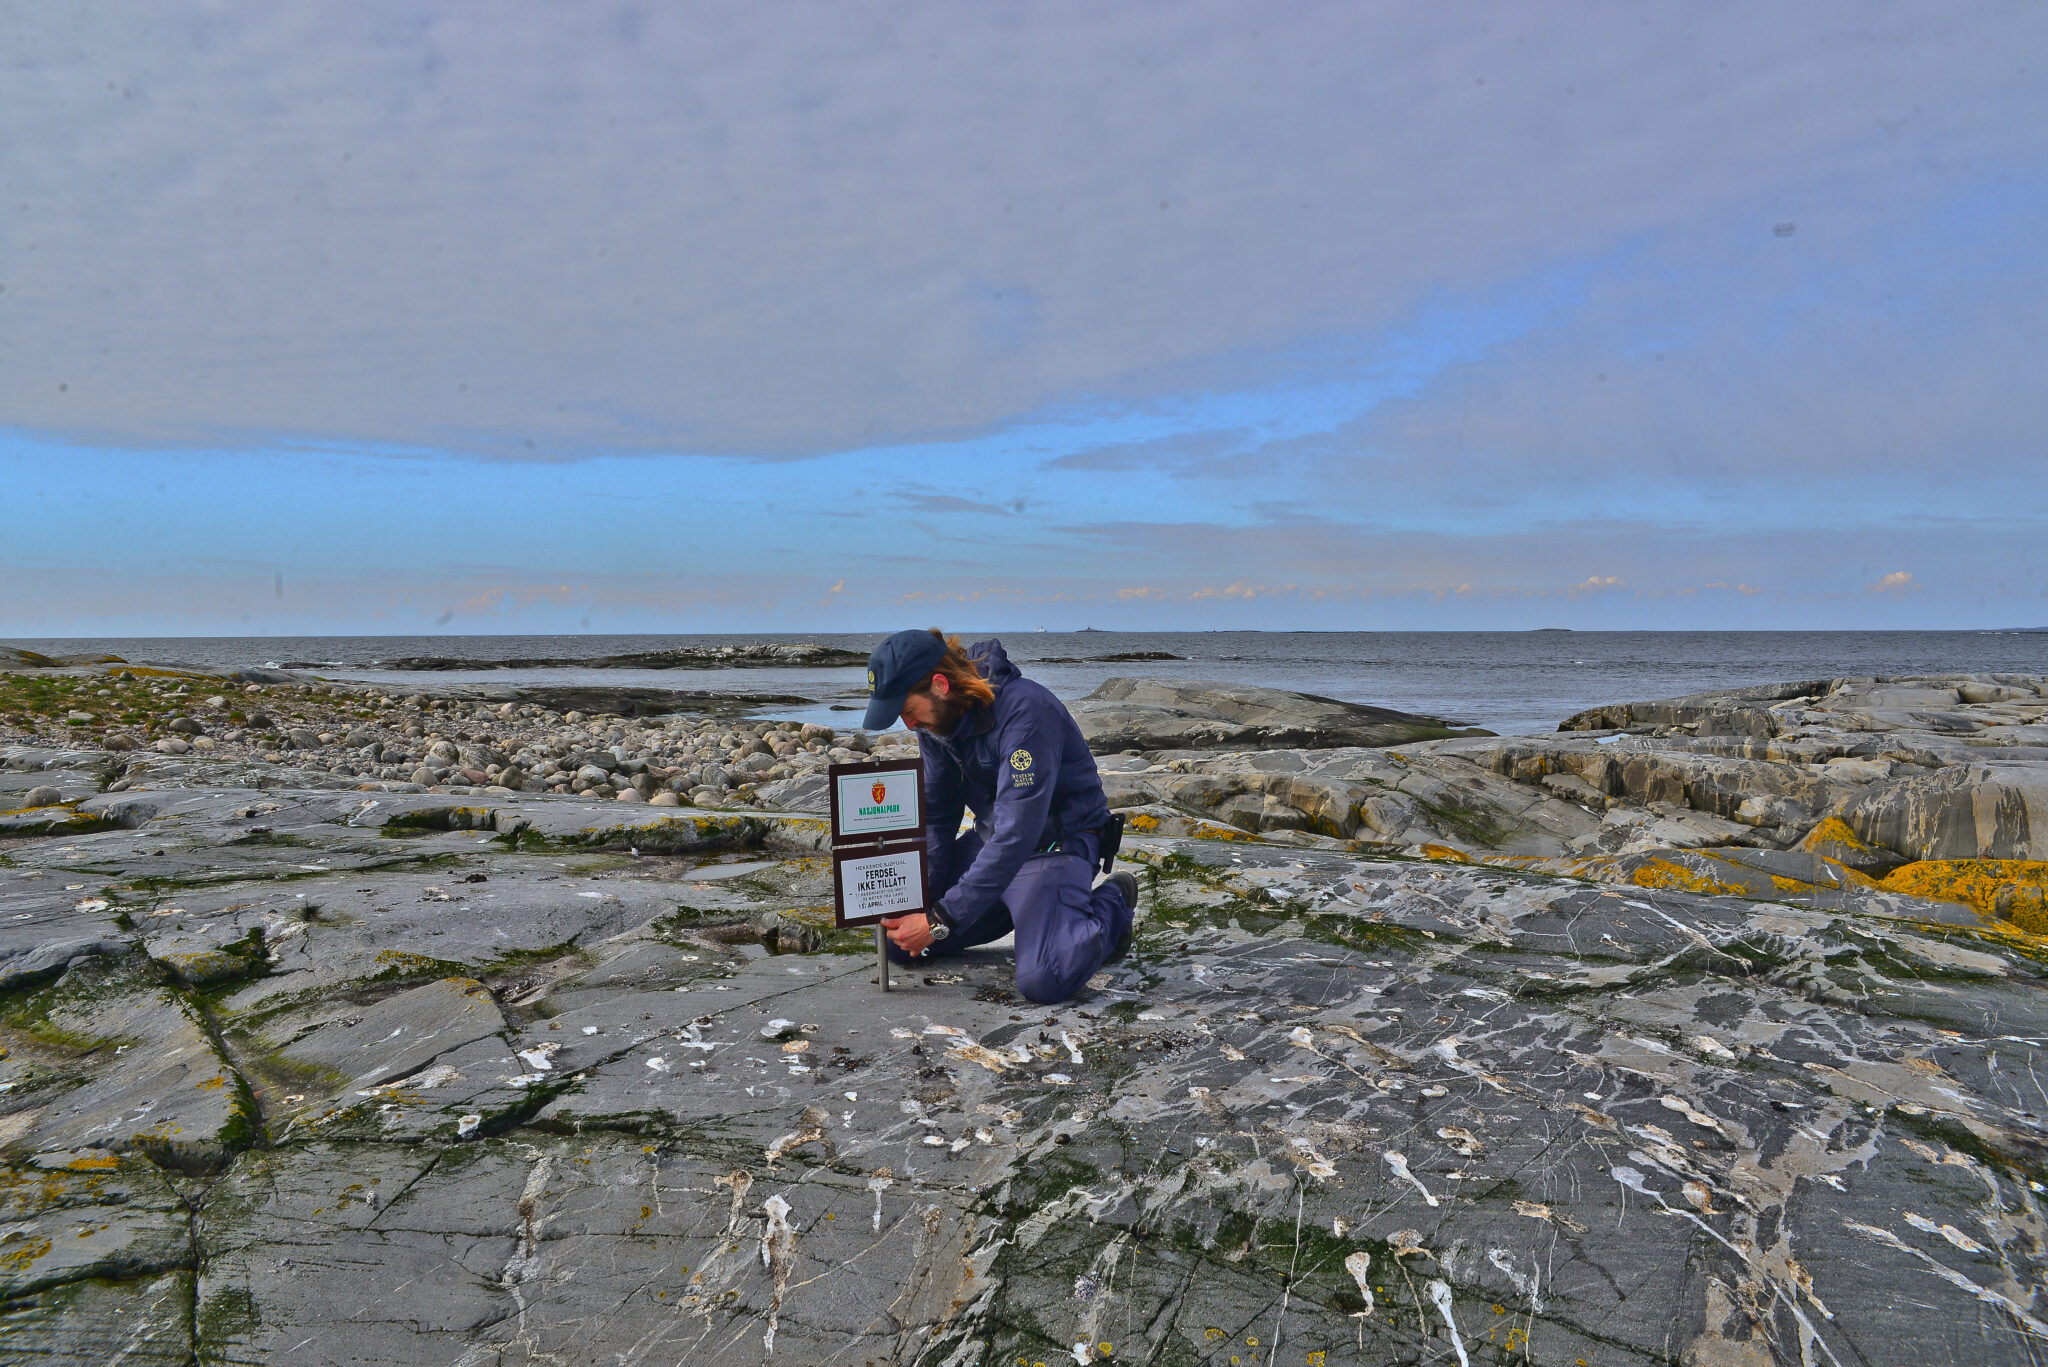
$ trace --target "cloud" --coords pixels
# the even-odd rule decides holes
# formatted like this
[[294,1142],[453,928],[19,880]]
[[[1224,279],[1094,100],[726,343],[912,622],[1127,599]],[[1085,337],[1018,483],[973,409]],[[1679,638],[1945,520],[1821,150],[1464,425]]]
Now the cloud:
[[452,566],[427,576],[411,569],[301,569],[292,576],[287,600],[275,600],[268,572],[180,568],[142,577],[98,567],[61,570],[0,562],[0,580],[23,591],[20,608],[10,600],[0,633],[38,639],[94,634],[109,637],[367,635],[418,635],[448,628],[457,632],[537,634],[583,630],[636,633],[718,629],[743,623],[756,632],[815,629],[816,580],[803,577],[738,574],[716,578],[651,574],[583,574],[571,579],[500,565]]
[[1868,594],[1899,596],[1916,591],[1919,586],[1910,572],[1901,570],[1890,572],[1864,586],[1864,592]]
[[104,7],[44,6],[12,28],[0,113],[9,141],[0,409],[21,429],[129,444],[232,444],[291,438],[483,450],[522,460],[614,449],[798,454],[998,426],[1049,406],[1104,398],[1123,403],[1241,381],[1247,354],[1270,376],[1304,338],[1375,335],[1437,295],[1662,238],[1701,242],[1738,210],[1764,242],[1824,268],[1847,263],[1896,205],[1975,178],[2024,186],[2048,118],[2048,87],[2011,58],[2041,47],[2048,14],[1998,3],[1865,6],[1852,35],[1832,13],[1750,1],[1697,13],[1612,3],[1490,11],[1482,23],[1436,10],[1302,3],[1252,14],[1223,0],[1164,7],[1049,3],[1012,15],[913,1],[886,13],[827,3],[752,8],[422,7],[400,0],[244,9],[120,0]]
[[1204,586],[1193,590],[1185,596],[1192,601],[1214,598],[1248,600],[1296,594],[1299,590],[1298,585],[1291,583],[1280,585],[1260,585],[1239,581],[1225,586]]
[[923,493],[900,493],[893,496],[902,504],[917,511],[932,513],[968,513],[1010,516],[1024,511],[1021,500],[1008,506],[963,498],[958,496]]
[[462,600],[448,606],[436,620],[436,625],[448,626],[455,618],[514,614],[537,603],[567,604],[576,601],[586,590],[566,584],[515,584],[491,586],[472,593]]
[[[1265,479],[1313,470],[1337,500],[1397,494],[1406,506],[1451,488],[1474,514],[1527,515],[1533,509],[1616,510],[1657,505],[1706,521],[1786,518],[1809,500],[1824,499],[1832,518],[1915,516],[1965,523],[2010,511],[2010,497],[2039,513],[2048,502],[2034,487],[2038,432],[2048,425],[2048,393],[2035,383],[2044,343],[2030,302],[2048,291],[2048,265],[2024,244],[2048,234],[2048,196],[2017,196],[2004,186],[1962,183],[1897,206],[1885,221],[1843,207],[1826,244],[1745,232],[1738,209],[1715,220],[1710,245],[1685,234],[1635,244],[1597,262],[1571,262],[1458,300],[1496,320],[1496,334],[1323,430],[1264,445],[1232,463]],[[1459,311],[1418,315],[1416,328],[1454,329]],[[1955,477],[1930,484],[1923,472],[1938,463]],[[2048,154],[2025,159],[2048,173]]]
[[1107,444],[1059,456],[1046,462],[1046,469],[1116,472],[1228,473],[1229,465],[1219,458],[1244,449],[1253,442],[1249,434],[1199,431],[1150,439]]
[[[939,621],[964,631],[1094,627],[1126,629],[1516,629],[1533,624],[1596,629],[1828,629],[2039,625],[2048,558],[2030,521],[1959,537],[1950,529],[1901,524],[1875,530],[1817,525],[1795,538],[1771,531],[1592,521],[1479,537],[1340,522],[1254,526],[1122,523],[1048,530],[1042,544],[984,546],[945,560],[879,559],[822,546],[811,556],[782,558],[776,574],[719,568],[733,553],[715,546],[710,571],[623,569],[595,572],[549,530],[565,513],[557,504],[532,529],[488,515],[469,527],[443,513],[457,557],[474,534],[476,560],[432,568],[287,562],[288,597],[275,598],[272,564],[91,560],[78,564],[0,554],[0,637],[429,633],[445,611],[449,630],[500,632],[882,632]],[[1938,578],[1915,572],[1910,592],[1865,592],[1891,565],[1940,559]],[[310,512],[292,534],[324,548],[328,531]],[[1593,578],[1623,581],[1609,590],[1571,593],[1574,585]],[[518,551],[528,563],[484,560],[483,550]],[[845,589],[824,599],[819,585],[834,582],[837,558]]]
[[[1307,1],[1253,16],[1220,0],[1130,10],[1053,0],[1009,16],[912,0],[888,10],[572,7],[274,6],[232,15],[195,0],[40,8],[11,28],[0,120],[11,136],[0,265],[0,484],[11,498],[3,630],[430,628],[502,630],[838,626],[914,595],[1040,626],[1050,604],[1096,604],[1126,625],[1517,625],[1537,600],[1563,624],[1813,626],[2030,620],[2047,574],[2037,434],[2048,427],[2038,300],[2048,294],[2048,86],[2012,58],[2048,39],[2048,10],[1873,3],[1848,33],[1834,16],[1743,0],[1714,12],[1615,4],[1469,15]],[[573,604],[537,594],[563,582],[592,587]]]

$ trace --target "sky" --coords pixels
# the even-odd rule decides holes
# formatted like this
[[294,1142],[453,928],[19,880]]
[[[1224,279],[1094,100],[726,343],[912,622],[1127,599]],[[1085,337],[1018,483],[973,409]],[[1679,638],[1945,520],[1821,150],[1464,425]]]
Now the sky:
[[1931,628],[2048,626],[2048,9],[2025,3],[1437,5],[1174,3],[656,5],[631,3],[0,3],[0,636],[1077,629]]

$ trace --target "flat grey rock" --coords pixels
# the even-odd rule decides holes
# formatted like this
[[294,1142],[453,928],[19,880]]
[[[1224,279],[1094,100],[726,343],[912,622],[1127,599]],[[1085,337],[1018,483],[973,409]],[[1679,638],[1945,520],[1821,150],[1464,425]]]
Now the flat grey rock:
[[289,1063],[330,1074],[338,1087],[366,1088],[411,1074],[445,1053],[504,1030],[505,1021],[489,989],[472,978],[450,978],[404,991],[362,1009],[361,1013],[325,1025],[279,1051],[279,1056]]
[[[18,1058],[7,1059],[23,1072],[22,1098],[0,1114],[5,1147],[40,1153],[89,1147],[146,1154],[175,1171],[217,1167],[248,1142],[255,1121],[237,1073],[217,1051],[193,1002],[154,986],[132,956],[126,960],[77,960],[59,980],[22,1001],[16,1017],[32,1023]],[[58,1060],[81,1049],[89,1060],[83,1068],[64,1069]]]
[[0,950],[0,991],[9,990],[39,981],[60,972],[77,958],[120,954],[130,948],[129,941],[100,934],[41,941],[10,950]]
[[[46,1152],[0,1182],[0,1226],[8,1230],[0,1254],[0,1303],[16,1304],[27,1298],[91,1278],[155,1276],[189,1267],[193,1255],[188,1214],[171,1180],[155,1165],[137,1156],[119,1156],[101,1148]],[[15,1332],[11,1315],[7,1337],[11,1345]]]
[[136,1367],[185,1367],[192,1362],[192,1313],[195,1275],[186,1267],[154,1275],[119,1265],[106,1268],[105,1275],[66,1281],[8,1303],[4,1333],[10,1360],[26,1367],[99,1367],[114,1363]]

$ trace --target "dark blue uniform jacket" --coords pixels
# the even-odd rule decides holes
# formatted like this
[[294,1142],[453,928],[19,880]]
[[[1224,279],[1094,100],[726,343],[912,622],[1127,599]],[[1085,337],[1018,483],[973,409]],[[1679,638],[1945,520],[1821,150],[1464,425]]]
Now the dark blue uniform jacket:
[[[993,703],[966,713],[948,738],[920,732],[932,888],[940,894],[939,903],[956,927],[967,928],[997,903],[1026,860],[1053,841],[1103,827],[1110,814],[1094,759],[1072,715],[1047,688],[1021,675],[997,639],[968,646],[967,653],[997,692]],[[965,870],[955,868],[955,835],[967,810],[973,811],[981,849]]]

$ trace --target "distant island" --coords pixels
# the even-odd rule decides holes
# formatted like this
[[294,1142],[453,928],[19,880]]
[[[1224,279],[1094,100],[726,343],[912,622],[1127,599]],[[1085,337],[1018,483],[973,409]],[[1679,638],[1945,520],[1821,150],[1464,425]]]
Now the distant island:
[[1040,657],[1033,659],[1030,663],[1049,664],[1118,663],[1176,660],[1183,660],[1187,658],[1169,652],[1159,651],[1136,651],[1105,654],[1085,657]]

